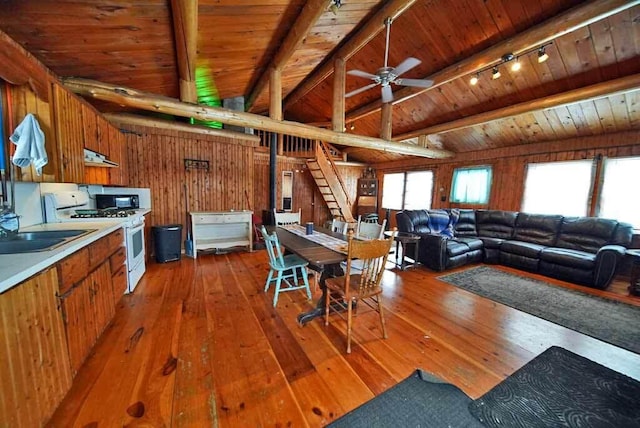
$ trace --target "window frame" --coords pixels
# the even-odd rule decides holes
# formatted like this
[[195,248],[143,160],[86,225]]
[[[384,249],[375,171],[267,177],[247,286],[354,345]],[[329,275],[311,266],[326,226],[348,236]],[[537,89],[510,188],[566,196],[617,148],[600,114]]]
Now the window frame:
[[[491,197],[493,181],[493,165],[487,164],[483,165],[478,165],[467,167],[458,167],[453,169],[451,181],[451,188],[449,196],[449,203],[457,204],[487,206],[489,203]],[[488,172],[488,174],[486,178],[487,184],[486,200],[483,202],[470,202],[466,200],[460,200],[454,199],[455,192],[457,188],[456,183],[456,179],[460,172],[473,171],[475,170],[484,170]]]
[[[399,172],[391,172],[387,173],[383,176],[382,195],[381,208],[385,210],[390,210],[401,211],[406,209],[406,202],[408,178],[412,174],[430,172],[432,177],[431,180],[431,187],[429,201],[429,208],[410,208],[413,209],[431,209],[434,201],[434,192],[436,176],[434,169],[421,169],[419,170],[411,170]],[[402,184],[403,182],[401,204],[400,208],[390,207],[386,207],[384,204],[384,196],[386,189],[384,185],[384,180],[389,175],[403,175]]]

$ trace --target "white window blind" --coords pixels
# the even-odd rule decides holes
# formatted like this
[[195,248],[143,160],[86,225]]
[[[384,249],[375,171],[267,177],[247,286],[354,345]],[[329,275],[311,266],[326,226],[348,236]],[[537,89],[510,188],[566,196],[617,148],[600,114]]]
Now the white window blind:
[[401,210],[403,197],[405,174],[403,173],[394,173],[392,174],[384,174],[383,183],[382,208],[387,209]]
[[559,214],[567,216],[586,216],[588,212],[589,202],[592,185],[593,167],[593,160],[570,161],[528,164],[526,174],[523,201],[521,211],[536,214]]
[[433,171],[419,171],[417,172],[407,172],[405,194],[404,209],[410,210],[423,209],[431,209],[433,182]]
[[640,228],[640,199],[638,195],[637,187],[640,182],[640,157],[634,157],[632,158],[622,158],[606,159],[604,165],[604,171],[603,182],[599,206],[598,217],[609,218],[633,224],[635,228]]

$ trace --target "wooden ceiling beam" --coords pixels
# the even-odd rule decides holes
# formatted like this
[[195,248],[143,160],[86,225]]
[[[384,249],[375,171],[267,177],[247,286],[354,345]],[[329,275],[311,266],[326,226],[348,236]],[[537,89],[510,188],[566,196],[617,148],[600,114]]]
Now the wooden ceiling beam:
[[455,154],[445,150],[429,149],[410,144],[387,141],[375,138],[351,134],[341,133],[314,127],[296,122],[275,120],[264,116],[221,108],[180,102],[175,99],[137,90],[130,88],[79,78],[67,78],[62,80],[66,87],[73,92],[84,96],[125,106],[184,117],[191,117],[205,121],[217,121],[227,124],[246,127],[311,139],[316,139],[340,145],[357,147],[428,158],[440,158],[451,157]]
[[309,92],[332,74],[334,65],[336,59],[340,58],[346,61],[361,49],[380,32],[385,29],[384,22],[387,17],[395,19],[416,2],[418,0],[389,0],[358,32],[341,46],[336,53],[325,59],[323,63],[309,76],[290,94],[286,97],[284,108],[285,111],[297,102]]
[[308,0],[304,6],[300,14],[290,30],[270,63],[262,73],[256,83],[251,90],[246,101],[246,110],[250,111],[255,102],[267,85],[269,78],[270,70],[274,69],[281,70],[285,65],[306,37],[308,33],[314,26],[322,14],[327,11],[329,6],[333,2],[330,0]]
[[181,101],[194,103],[198,103],[195,77],[195,73],[197,50],[198,20],[198,0],[171,0],[171,6],[179,77],[180,97]]
[[413,131],[393,137],[397,141],[402,141],[426,135],[440,134],[480,125],[495,121],[541,110],[545,110],[616,95],[638,90],[640,89],[640,73],[624,77],[549,96],[466,117],[456,120]]
[[[393,104],[398,104],[421,94],[439,87],[451,81],[471,74],[484,68],[499,64],[503,55],[510,52],[516,55],[535,48],[552,40],[639,4],[640,0],[631,1],[617,0],[594,0],[573,8],[544,22],[450,66],[424,78],[435,81],[430,88],[422,88],[406,87],[395,92]],[[381,100],[376,100],[347,113],[347,121],[352,121],[376,112],[380,110],[382,106]]]

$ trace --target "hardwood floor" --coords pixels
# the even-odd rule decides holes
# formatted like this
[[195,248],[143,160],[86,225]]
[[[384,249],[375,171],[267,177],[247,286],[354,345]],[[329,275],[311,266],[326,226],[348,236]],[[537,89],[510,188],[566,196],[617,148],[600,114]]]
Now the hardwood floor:
[[[49,424],[56,427],[173,426],[233,426],[323,426],[407,377],[415,368],[422,368],[461,388],[475,399],[550,346],[558,345],[640,380],[640,356],[458,289],[434,278],[439,275],[421,267],[407,271],[387,270],[384,279],[384,303],[389,339],[382,339],[377,314],[363,307],[355,322],[351,356],[346,354],[345,322],[334,315],[328,328],[320,318],[301,328],[296,323],[296,314],[311,307],[302,291],[281,294],[277,309],[272,307],[272,291],[262,292],[268,268],[266,251],[201,256],[166,264],[151,263],[135,293],[122,298],[113,321],[75,378],[73,387]],[[592,291],[640,305],[640,299],[626,296],[620,283],[610,292]],[[539,276],[560,286],[568,284]]]

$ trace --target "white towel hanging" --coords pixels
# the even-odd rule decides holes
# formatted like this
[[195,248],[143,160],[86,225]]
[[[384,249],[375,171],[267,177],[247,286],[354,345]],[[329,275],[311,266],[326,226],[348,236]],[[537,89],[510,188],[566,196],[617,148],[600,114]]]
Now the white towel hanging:
[[45,136],[39,125],[37,120],[33,114],[28,113],[9,139],[16,145],[16,150],[12,162],[17,166],[24,168],[33,162],[37,175],[41,176],[42,168],[49,162],[45,148]]

